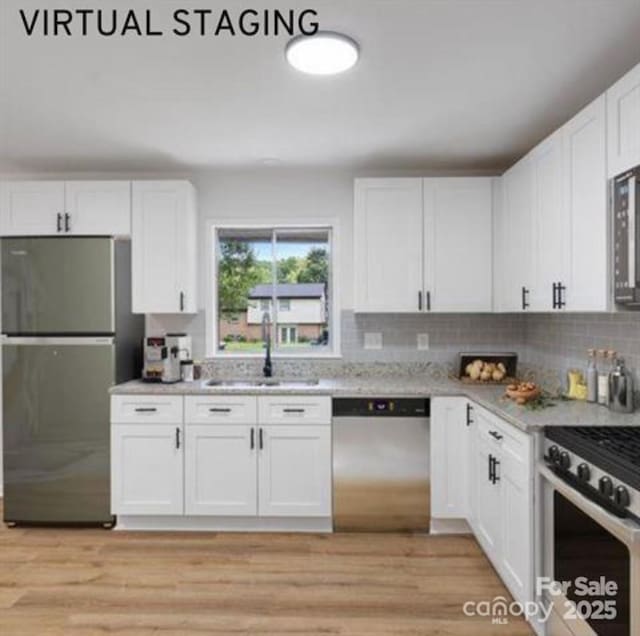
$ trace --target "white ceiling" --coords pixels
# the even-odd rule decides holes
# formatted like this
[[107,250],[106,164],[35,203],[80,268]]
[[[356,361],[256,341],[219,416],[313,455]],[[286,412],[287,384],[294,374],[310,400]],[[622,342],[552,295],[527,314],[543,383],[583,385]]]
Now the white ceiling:
[[67,0],[58,7],[153,7],[154,17],[170,16],[173,8],[207,6],[215,9],[248,7],[317,8],[322,29],[342,31],[360,42],[362,55],[359,66],[342,76],[323,78],[303,76],[285,65],[283,50],[288,37],[263,37],[61,38],[25,37],[17,8],[47,7],[47,1],[0,0],[0,172],[167,170],[257,167],[264,158],[278,158],[284,166],[347,167],[354,169],[503,169],[600,93],[640,59],[640,0],[326,0],[198,3],[193,0],[115,1]]

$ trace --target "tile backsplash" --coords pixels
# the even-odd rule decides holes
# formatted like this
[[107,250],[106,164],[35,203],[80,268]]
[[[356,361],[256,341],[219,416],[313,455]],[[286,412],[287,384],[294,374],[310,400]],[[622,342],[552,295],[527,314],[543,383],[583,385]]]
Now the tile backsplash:
[[587,369],[587,349],[613,349],[625,359],[626,364],[633,373],[636,388],[640,388],[640,312],[629,311],[606,314],[527,314],[524,318],[524,339],[525,347],[522,353],[523,360],[532,367],[556,372],[563,384],[568,368]]
[[[357,314],[350,310],[344,310],[341,317],[342,360],[280,360],[274,365],[278,375],[336,375],[347,369],[350,373],[381,372],[385,367],[392,372],[416,372],[431,364],[455,365],[459,351],[516,351],[519,355],[520,367],[542,371],[563,386],[568,368],[586,368],[586,349],[613,349],[623,356],[635,377],[636,387],[640,387],[640,312],[623,312],[608,314]],[[205,319],[202,313],[192,317],[178,316],[148,316],[148,332],[185,331],[193,336],[194,358],[205,358]],[[233,373],[260,374],[262,364],[260,359],[228,360],[217,359],[209,365],[216,374]],[[364,343],[366,333],[379,333],[382,337],[382,349],[366,349]],[[418,334],[428,334],[429,350],[418,349]]]

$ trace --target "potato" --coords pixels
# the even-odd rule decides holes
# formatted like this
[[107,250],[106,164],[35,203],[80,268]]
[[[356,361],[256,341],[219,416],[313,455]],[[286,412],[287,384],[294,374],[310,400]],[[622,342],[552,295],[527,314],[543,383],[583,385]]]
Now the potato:
[[471,363],[470,363],[466,365],[465,370],[465,374],[468,376],[470,376],[473,368],[473,364]]
[[475,359],[472,364],[475,366],[476,365],[482,366],[484,364],[482,360],[478,359]]
[[496,368],[492,373],[492,378],[493,380],[498,382],[504,379],[505,375],[501,370]]
[[491,379],[491,372],[488,370],[483,370],[480,375],[480,379],[483,381],[487,381]]
[[498,369],[504,373],[506,374],[506,368],[504,364],[500,362],[499,364],[498,362],[497,369]]
[[480,368],[474,365],[471,370],[470,374],[469,375],[471,379],[475,381],[479,379],[481,374]]

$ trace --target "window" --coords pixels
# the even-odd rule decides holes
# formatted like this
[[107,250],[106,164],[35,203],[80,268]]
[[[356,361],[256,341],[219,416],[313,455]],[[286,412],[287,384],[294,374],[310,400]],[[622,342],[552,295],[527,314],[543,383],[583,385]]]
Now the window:
[[217,268],[217,278],[215,286],[217,311],[215,332],[216,350],[218,354],[262,354],[265,346],[263,336],[269,335],[274,353],[296,354],[325,353],[332,351],[331,273],[332,269],[331,230],[327,228],[295,228],[217,229],[215,244]]

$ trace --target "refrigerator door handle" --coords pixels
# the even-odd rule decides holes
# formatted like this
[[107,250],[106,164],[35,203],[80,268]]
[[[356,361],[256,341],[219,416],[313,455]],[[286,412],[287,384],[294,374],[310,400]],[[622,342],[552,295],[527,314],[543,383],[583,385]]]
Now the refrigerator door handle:
[[99,337],[94,336],[92,337],[72,336],[66,337],[62,336],[48,337],[31,337],[2,335],[0,338],[0,344],[7,345],[19,345],[23,346],[36,345],[54,345],[58,346],[73,345],[82,345],[111,346],[115,344],[115,338],[111,336]]

